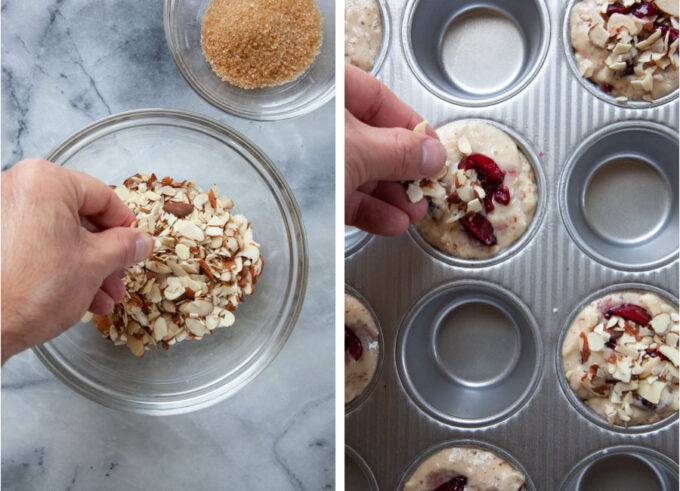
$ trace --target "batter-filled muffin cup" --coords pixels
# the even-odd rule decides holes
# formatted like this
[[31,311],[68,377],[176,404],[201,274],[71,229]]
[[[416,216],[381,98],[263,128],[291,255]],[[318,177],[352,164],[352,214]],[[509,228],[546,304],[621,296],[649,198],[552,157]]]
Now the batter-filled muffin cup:
[[625,426],[650,425],[668,418],[678,412],[678,343],[680,326],[677,307],[656,293],[636,290],[624,290],[610,293],[595,299],[583,307],[574,317],[565,333],[561,347],[562,366],[567,383],[576,396],[587,406],[610,425]]
[[345,7],[345,62],[356,66],[366,71],[371,71],[380,53],[383,41],[383,21],[380,6],[378,0],[346,0]]
[[523,491],[527,489],[525,475],[512,464],[495,452],[471,445],[462,445],[443,448],[425,459],[409,476],[402,489],[403,491],[470,490]]
[[650,2],[643,0],[581,0],[574,5],[569,17],[569,37],[574,53],[574,60],[580,75],[594,84],[602,91],[616,98],[617,102],[624,103],[628,101],[654,101],[678,89],[678,11],[679,5],[677,0],[658,0]]
[[347,406],[361,398],[362,394],[366,393],[374,378],[380,364],[382,346],[381,345],[381,335],[376,319],[363,300],[359,299],[357,294],[345,292],[345,405]]
[[447,255],[465,259],[486,259],[497,255],[517,242],[524,234],[532,221],[538,202],[538,190],[532,166],[512,138],[496,126],[477,120],[463,120],[447,124],[436,131],[447,152],[446,166],[438,176],[409,184],[407,191],[410,200],[415,202],[426,197],[429,206],[426,216],[416,224],[416,229],[426,241]]

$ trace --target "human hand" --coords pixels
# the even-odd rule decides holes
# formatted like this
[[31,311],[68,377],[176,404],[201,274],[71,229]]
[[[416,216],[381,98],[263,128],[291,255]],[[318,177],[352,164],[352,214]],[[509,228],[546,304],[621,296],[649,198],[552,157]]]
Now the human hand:
[[148,234],[129,227],[135,217],[130,209],[118,199],[113,190],[99,180],[82,173],[70,170],[40,159],[29,159],[18,163],[2,175],[1,213],[2,301],[2,363],[18,352],[51,339],[76,323],[87,310],[103,315],[112,311],[115,303],[123,299],[125,291],[120,274],[120,269],[147,258],[153,250],[153,240]]
[[392,236],[404,233],[410,224],[422,219],[427,210],[426,200],[411,204],[406,194],[404,185],[399,182],[434,176],[441,170],[446,160],[446,152],[433,129],[428,126],[426,134],[414,133],[413,128],[424,119],[402,101],[383,84],[363,71],[351,65],[345,64],[345,223],[376,234]]

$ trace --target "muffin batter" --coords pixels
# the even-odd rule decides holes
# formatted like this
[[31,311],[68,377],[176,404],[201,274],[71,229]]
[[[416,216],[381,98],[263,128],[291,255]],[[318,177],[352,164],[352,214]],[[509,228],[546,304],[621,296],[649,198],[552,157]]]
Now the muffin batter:
[[456,257],[477,259],[491,257],[515,243],[526,230],[533,217],[537,202],[537,189],[532,168],[511,137],[498,128],[482,122],[462,120],[448,124],[436,130],[447,152],[447,161],[441,175],[431,180],[423,180],[416,184],[409,185],[408,193],[411,201],[417,201],[423,197],[428,198],[429,208],[425,218],[416,224],[416,228],[427,241],[445,253]]
[[345,62],[350,63],[366,71],[370,71],[382,46],[383,26],[380,8],[377,0],[346,0],[345,9]]
[[345,293],[345,404],[349,403],[359,396],[366,388],[374,377],[377,368],[380,350],[378,328],[373,317],[364,304],[352,295]]
[[576,63],[582,76],[599,86],[601,90],[614,96],[622,103],[629,99],[652,101],[678,89],[678,0],[658,0],[654,2],[627,0],[620,2],[612,0],[583,0],[574,6],[570,19],[570,36]]
[[431,456],[422,463],[410,477],[402,491],[432,491],[443,485],[448,484],[445,489],[472,491],[517,491],[526,489],[525,484],[525,476],[509,463],[492,452],[472,447],[451,447],[442,450]]
[[567,381],[578,397],[597,413],[611,424],[627,426],[650,424],[666,418],[678,411],[678,349],[679,327],[677,308],[653,293],[624,291],[611,294],[590,303],[579,312],[565,335],[562,347],[563,368]]

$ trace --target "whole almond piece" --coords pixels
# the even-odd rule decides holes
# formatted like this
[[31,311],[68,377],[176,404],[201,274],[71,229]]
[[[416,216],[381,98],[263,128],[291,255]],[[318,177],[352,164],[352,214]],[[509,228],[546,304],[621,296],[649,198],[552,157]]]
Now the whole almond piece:
[[167,201],[163,206],[163,210],[168,213],[171,213],[179,218],[183,218],[187,216],[193,212],[194,208],[193,204],[180,202]]

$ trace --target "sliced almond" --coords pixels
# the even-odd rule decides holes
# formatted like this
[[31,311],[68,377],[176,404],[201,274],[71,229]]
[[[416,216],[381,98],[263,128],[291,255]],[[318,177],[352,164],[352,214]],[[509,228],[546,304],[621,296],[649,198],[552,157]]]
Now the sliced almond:
[[670,16],[677,18],[679,15],[679,4],[678,0],[655,0],[654,2],[655,6]]
[[604,48],[610,36],[609,32],[600,24],[596,24],[589,32],[589,37],[593,43],[600,48]]
[[656,334],[664,334],[669,329],[671,324],[671,320],[670,315],[666,313],[662,313],[654,317],[649,323],[650,327],[653,329]]
[[423,120],[414,127],[413,131],[420,134],[425,134],[428,126],[428,122],[425,120]]
[[471,144],[467,137],[465,135],[461,135],[458,139],[457,143],[457,147],[459,151],[462,155],[467,156],[471,154],[472,153]]
[[424,198],[423,190],[417,185],[413,183],[409,183],[407,190],[407,195],[410,201],[414,203],[418,202]]

